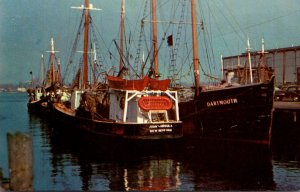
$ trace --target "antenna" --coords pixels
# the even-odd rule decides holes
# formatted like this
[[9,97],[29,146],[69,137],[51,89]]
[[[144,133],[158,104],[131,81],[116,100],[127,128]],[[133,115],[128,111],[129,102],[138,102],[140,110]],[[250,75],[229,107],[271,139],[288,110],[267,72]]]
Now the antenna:
[[251,53],[250,42],[249,38],[248,36],[247,43],[247,47],[248,55],[249,63],[250,77],[250,83],[253,83],[252,68],[251,59],[251,55],[250,51]]

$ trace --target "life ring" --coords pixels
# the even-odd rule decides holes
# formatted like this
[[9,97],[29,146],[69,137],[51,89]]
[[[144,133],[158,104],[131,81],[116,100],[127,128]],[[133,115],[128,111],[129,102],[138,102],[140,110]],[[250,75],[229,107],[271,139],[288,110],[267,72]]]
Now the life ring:
[[145,111],[154,110],[170,110],[172,107],[172,102],[169,97],[163,96],[149,96],[145,97],[141,97],[138,102],[139,107],[143,110]]

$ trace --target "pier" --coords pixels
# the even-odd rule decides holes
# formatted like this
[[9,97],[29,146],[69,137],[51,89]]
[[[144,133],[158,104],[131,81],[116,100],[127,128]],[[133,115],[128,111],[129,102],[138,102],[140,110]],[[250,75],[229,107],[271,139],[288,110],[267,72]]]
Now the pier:
[[300,124],[300,102],[294,102],[280,101],[276,101],[275,103],[274,101],[274,106],[273,123],[273,127],[275,122],[281,125],[285,125],[288,124],[293,126],[299,126]]
[[281,101],[277,101],[275,102],[274,103],[274,112],[300,112],[300,102],[291,102]]
[[276,101],[274,104],[273,122],[271,123],[273,124],[272,129],[272,138],[273,142],[284,143],[293,143],[293,141],[297,141],[299,137],[300,133],[300,102],[277,101]]

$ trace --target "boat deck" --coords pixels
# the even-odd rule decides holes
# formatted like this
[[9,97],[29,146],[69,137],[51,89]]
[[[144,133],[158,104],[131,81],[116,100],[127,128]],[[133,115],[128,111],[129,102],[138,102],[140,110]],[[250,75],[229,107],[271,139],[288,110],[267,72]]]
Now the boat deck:
[[299,112],[300,110],[300,102],[295,102],[281,101],[277,101],[275,102],[274,103],[274,108],[275,112],[279,111],[292,112]]

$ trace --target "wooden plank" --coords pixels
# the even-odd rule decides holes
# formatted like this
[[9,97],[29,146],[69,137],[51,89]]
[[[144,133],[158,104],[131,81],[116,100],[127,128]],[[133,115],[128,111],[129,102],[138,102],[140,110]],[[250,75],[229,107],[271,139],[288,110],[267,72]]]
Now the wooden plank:
[[10,189],[13,191],[31,191],[33,190],[32,185],[33,181],[32,166],[32,140],[30,136],[22,133],[16,132],[18,133],[13,134],[9,133],[7,135],[8,147],[9,163],[10,185]]

